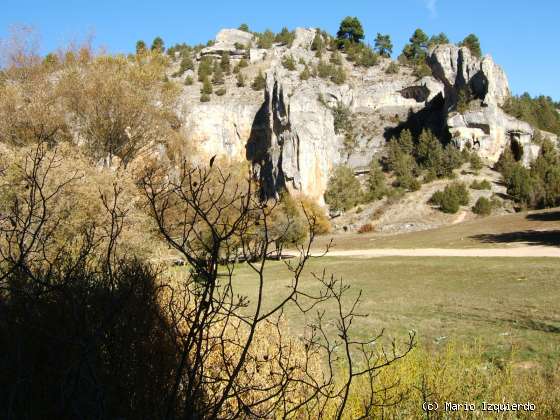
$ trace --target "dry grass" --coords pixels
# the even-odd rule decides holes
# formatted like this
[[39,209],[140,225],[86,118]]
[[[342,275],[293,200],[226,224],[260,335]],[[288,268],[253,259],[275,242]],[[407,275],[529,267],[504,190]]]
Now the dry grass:
[[[544,258],[517,258],[514,262],[506,258],[438,258],[395,257],[370,259],[350,258],[325,258],[312,260],[304,278],[305,290],[314,290],[316,286],[309,273],[326,270],[344,278],[356,293],[360,288],[364,291],[361,311],[370,314],[367,318],[357,320],[355,327],[358,334],[365,336],[385,328],[387,336],[404,337],[409,330],[416,330],[425,347],[436,351],[451,339],[467,343],[479,342],[487,359],[497,363],[515,351],[516,362],[536,361],[540,366],[548,368],[560,360],[560,290],[557,285],[560,278],[560,260]],[[268,305],[281,299],[289,278],[283,262],[272,262],[268,272]],[[254,298],[254,274],[244,265],[240,265],[235,276],[239,292]],[[306,320],[293,308],[287,308],[285,315],[294,333],[299,334]],[[335,309],[326,307],[327,314]]]
[[506,215],[483,217],[462,223],[435,229],[394,235],[386,235],[378,233],[366,234],[349,233],[345,234],[327,235],[319,237],[315,244],[315,248],[322,248],[332,239],[336,250],[344,250],[378,248],[460,248],[505,247],[517,244],[560,245],[560,208],[541,211],[535,211]]

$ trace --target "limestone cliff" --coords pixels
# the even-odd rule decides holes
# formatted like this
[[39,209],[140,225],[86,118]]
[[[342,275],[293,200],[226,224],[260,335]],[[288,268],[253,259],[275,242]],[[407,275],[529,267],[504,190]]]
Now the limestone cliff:
[[[391,60],[381,58],[378,64],[369,68],[357,67],[343,58],[342,65],[347,74],[347,81],[340,86],[316,76],[302,81],[298,74],[307,66],[316,66],[320,60],[310,48],[317,30],[297,28],[292,46],[276,44],[269,50],[250,49],[251,66],[243,71],[249,83],[260,70],[267,74],[266,91],[256,92],[249,88],[236,86],[234,75],[226,77],[227,94],[222,97],[213,96],[211,103],[200,103],[200,85],[184,87],[183,132],[207,155],[220,154],[235,159],[247,159],[253,163],[255,176],[259,178],[265,195],[273,196],[282,188],[303,192],[321,203],[332,168],[339,164],[349,165],[359,172],[366,167],[374,156],[384,153],[384,147],[392,132],[406,125],[409,120],[427,124],[447,133],[459,148],[469,143],[490,163],[497,161],[503,150],[514,143],[522,148],[524,162],[528,163],[538,155],[538,146],[532,144],[533,130],[531,126],[504,113],[501,107],[510,94],[506,75],[490,56],[479,58],[472,55],[468,49],[449,44],[437,46],[430,51],[427,60],[433,75],[419,79],[412,74],[412,69],[401,65],[396,75],[385,72]],[[221,30],[213,46],[202,50],[200,55],[219,55],[223,50],[230,53],[234,64],[248,53],[237,50],[240,43],[253,48],[256,41],[251,34],[235,30]],[[343,133],[335,133],[333,111],[339,105],[351,112],[355,142],[350,149],[345,145]],[[288,71],[281,61],[289,56],[297,63],[295,71]],[[469,101],[458,111],[458,101],[466,91]]]

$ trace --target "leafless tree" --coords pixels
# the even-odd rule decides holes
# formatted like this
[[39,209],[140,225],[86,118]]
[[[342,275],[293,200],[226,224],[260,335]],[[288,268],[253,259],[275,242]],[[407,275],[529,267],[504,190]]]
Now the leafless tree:
[[[239,185],[229,174],[211,165],[207,168],[192,167],[184,161],[177,169],[162,168],[149,170],[140,182],[150,211],[161,235],[170,246],[180,253],[193,269],[176,283],[175,293],[181,293],[182,304],[168,309],[181,355],[172,390],[167,418],[175,418],[175,407],[171,402],[181,401],[184,418],[290,417],[303,412],[320,417],[328,413],[342,419],[354,383],[357,379],[367,377],[371,385],[370,394],[363,402],[363,416],[367,418],[374,406],[383,402],[373,384],[376,372],[407,354],[414,346],[414,334],[410,335],[400,352],[394,342],[389,352],[372,346],[381,339],[382,333],[365,340],[353,339],[352,324],[359,316],[360,293],[346,306],[349,286],[326,272],[312,274],[317,286],[316,292],[305,292],[302,288],[305,267],[311,256],[315,220],[306,213],[310,236],[304,245],[297,247],[297,257],[284,263],[292,276],[288,289],[276,291],[282,297],[273,300],[267,298],[266,285],[274,280],[267,278],[267,262],[276,252],[277,238],[270,231],[271,214],[276,204],[259,200],[250,179]],[[284,310],[294,304],[303,314],[310,314],[326,304],[336,307],[336,320],[326,319],[325,310],[318,310],[315,319],[309,323],[300,350],[284,336],[282,321]],[[246,261],[256,276],[257,298],[253,303],[236,291],[234,272],[239,259]],[[270,339],[267,360],[260,360],[254,349],[260,327],[265,327],[277,332],[277,340]],[[247,373],[257,371],[260,363],[271,365],[269,379],[263,384]]]

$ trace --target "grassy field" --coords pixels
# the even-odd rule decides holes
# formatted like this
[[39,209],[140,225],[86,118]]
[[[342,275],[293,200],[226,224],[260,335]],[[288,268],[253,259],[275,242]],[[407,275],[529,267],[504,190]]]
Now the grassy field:
[[[518,258],[514,260],[503,258],[426,258],[404,257],[367,259],[351,258],[325,258],[312,259],[305,274],[303,283],[306,290],[314,290],[318,285],[309,273],[324,270],[341,277],[352,286],[352,293],[363,290],[362,312],[370,314],[367,318],[357,320],[354,331],[361,336],[372,335],[384,328],[388,337],[405,338],[409,330],[416,330],[421,344],[429,349],[437,349],[451,340],[480,344],[489,359],[496,360],[514,352],[514,358],[520,362],[536,363],[544,368],[560,361],[560,260],[551,258]],[[289,282],[289,274],[283,262],[271,262],[268,269],[266,291],[267,304],[271,305],[281,299]],[[239,293],[247,294],[253,302],[256,295],[255,277],[247,265],[239,265],[235,280]],[[286,313],[292,333],[299,334],[306,320],[291,306]],[[327,315],[335,308],[326,306]]]
[[315,243],[315,248],[323,248],[332,239],[336,250],[343,250],[378,248],[462,248],[503,247],[514,246],[518,244],[553,245],[560,246],[560,208],[543,211],[524,212],[516,214],[484,217],[458,224],[430,230],[393,235],[385,235],[377,233],[365,234],[350,233],[344,234],[326,235],[318,238]]

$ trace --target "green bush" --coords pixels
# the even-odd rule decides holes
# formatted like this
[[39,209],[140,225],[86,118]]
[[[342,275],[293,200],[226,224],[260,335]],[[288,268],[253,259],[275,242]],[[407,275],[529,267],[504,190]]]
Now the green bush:
[[365,199],[368,201],[375,201],[380,199],[384,197],[387,193],[387,188],[385,176],[377,160],[373,159],[370,165],[370,171],[367,178],[366,182]]
[[209,102],[211,98],[210,97],[208,94],[203,93],[200,98],[200,102]]
[[229,75],[231,72],[231,67],[230,54],[227,52],[223,52],[221,58],[220,65],[221,69],[225,74]]
[[283,67],[289,70],[289,71],[293,71],[296,70],[296,62],[293,57],[294,56],[288,55],[284,57],[283,56],[282,63]]
[[244,87],[245,85],[245,78],[243,74],[244,73],[239,72],[237,75],[236,80],[237,87]]
[[507,188],[507,192],[515,202],[528,206],[532,206],[536,204],[533,199],[536,192],[536,184],[535,179],[533,179],[529,170],[517,162],[512,168],[508,177],[505,181]]
[[204,78],[209,77],[212,73],[213,66],[213,62],[212,58],[206,56],[201,59],[198,69],[198,80],[203,83],[204,79]]
[[360,203],[362,196],[362,192],[360,184],[354,175],[353,171],[349,167],[343,166],[338,166],[328,181],[327,189],[325,193],[325,201],[333,211],[345,211]]
[[325,48],[324,44],[324,40],[322,35],[320,31],[316,31],[315,36],[313,40],[311,45],[311,49],[312,51],[316,51],[316,56],[320,58]]
[[385,73],[388,74],[398,74],[399,70],[399,66],[398,63],[394,62],[391,62],[387,67],[385,70]]
[[484,197],[480,197],[475,204],[472,209],[473,213],[486,216],[491,214],[492,210],[492,202],[486,198]]
[[262,90],[266,87],[266,78],[265,78],[263,73],[259,70],[258,74],[255,78],[251,86],[253,90],[257,91]]
[[431,76],[432,76],[432,71],[430,67],[423,61],[420,61],[414,68],[413,75],[419,79],[424,77]]
[[333,71],[334,67],[331,65],[327,63],[322,60],[320,60],[317,66],[317,73],[320,78],[326,79],[330,78],[333,73]]
[[203,80],[203,85],[201,89],[201,94],[205,95],[209,95],[213,93],[213,90],[212,85],[209,80],[206,76]]
[[306,65],[305,65],[304,69],[300,74],[299,76],[301,81],[302,79],[303,81],[307,80],[311,77],[311,73],[308,66]]
[[212,81],[212,83],[216,85],[220,85],[224,84],[225,80],[224,79],[224,74],[221,65],[216,61],[214,65]]
[[480,190],[491,190],[491,183],[487,180],[485,179],[481,181],[480,182],[476,180],[472,182],[472,183],[470,186],[471,189]]
[[187,86],[193,85],[194,81],[192,77],[193,76],[187,76],[185,79],[184,84]]
[[188,70],[194,70],[194,63],[190,55],[185,56],[187,57],[183,57],[181,61],[179,70],[175,73],[174,72],[173,77],[177,77],[181,76]]
[[332,70],[331,81],[336,84],[340,85],[346,82],[346,77],[347,79],[346,73],[343,68],[342,66],[338,66]]
[[331,110],[334,118],[334,130],[336,134],[351,131],[353,130],[352,121],[352,114],[349,108],[341,102],[339,102],[336,107]]
[[280,33],[277,34],[275,38],[275,42],[285,44],[289,47],[291,47],[295,38],[295,32],[293,31],[289,31],[287,27],[283,27]]
[[334,51],[331,55],[329,61],[331,64],[339,66],[342,65],[342,59],[341,55],[338,51]]
[[275,39],[275,36],[273,32],[268,29],[263,33],[261,34],[257,34],[257,44],[259,48],[266,49],[270,49]]
[[378,62],[378,56],[372,49],[368,47],[364,47],[361,53],[357,62],[360,66],[367,67],[365,68],[375,66]]
[[483,167],[483,163],[479,155],[475,152],[471,152],[469,159],[471,169],[476,172],[480,171]]
[[469,193],[465,184],[463,183],[454,183],[445,187],[444,191],[438,191],[433,194],[429,201],[429,203],[436,205],[444,212],[453,214],[457,212],[461,205],[467,205],[469,201]]

